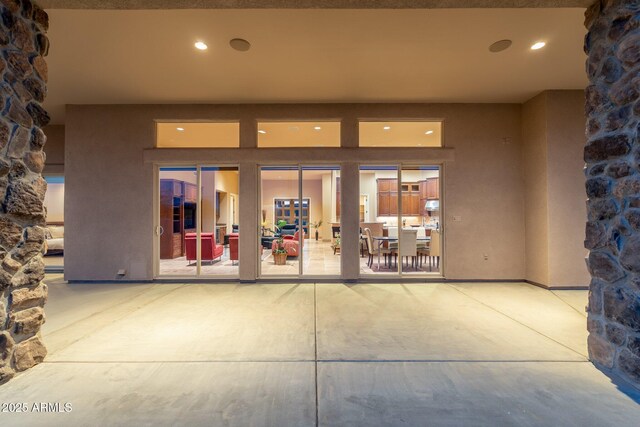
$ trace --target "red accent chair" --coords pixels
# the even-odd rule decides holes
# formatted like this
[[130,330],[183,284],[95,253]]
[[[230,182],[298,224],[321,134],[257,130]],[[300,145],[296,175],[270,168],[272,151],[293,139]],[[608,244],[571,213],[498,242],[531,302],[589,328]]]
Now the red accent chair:
[[[295,257],[299,256],[300,251],[299,244],[300,246],[299,235],[299,231],[296,231],[294,235],[288,235],[282,236],[283,240],[282,244],[284,248],[287,252],[287,257]],[[272,244],[272,248],[276,248],[278,245],[277,240],[274,240]]]
[[238,261],[239,257],[238,256],[238,252],[239,234],[237,233],[231,233],[229,236],[230,261],[231,260],[233,266],[234,262],[234,261]]
[[[201,233],[201,260],[213,261],[214,259],[222,257],[224,250],[224,246],[216,244],[214,233]],[[185,237],[186,255],[187,261],[192,261],[197,259],[196,249],[197,233],[186,233]]]

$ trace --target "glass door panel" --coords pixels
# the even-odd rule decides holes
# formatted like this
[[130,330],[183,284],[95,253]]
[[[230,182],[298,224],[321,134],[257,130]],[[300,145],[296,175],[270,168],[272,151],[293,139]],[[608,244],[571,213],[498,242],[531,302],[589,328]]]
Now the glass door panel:
[[201,166],[201,238],[202,242],[201,265],[201,276],[212,276],[237,277],[239,273],[239,235],[236,200],[238,200],[239,184],[238,167],[229,167]]
[[340,194],[338,190],[340,179],[340,168],[337,164],[333,166],[301,166],[302,192],[301,224],[304,231],[304,238],[301,243],[303,248],[303,274],[310,276],[337,276],[341,275],[340,220]]
[[435,274],[440,273],[441,245],[440,233],[439,194],[440,172],[438,166],[403,166],[401,173],[402,177],[402,232],[400,240],[399,260],[403,276]]
[[399,187],[398,167],[394,166],[360,166],[360,210],[362,220],[360,224],[361,234],[360,261],[360,274],[365,276],[369,275],[380,276],[390,275],[397,276],[399,272],[398,257],[398,246],[399,242],[398,225],[399,199],[398,195]]
[[300,175],[298,166],[271,166],[260,168],[260,221],[261,225],[259,253],[260,259],[260,276],[299,276],[303,251],[302,246],[305,240],[301,238],[300,228],[302,223],[300,213]]
[[196,246],[198,219],[198,194],[197,185],[198,179],[196,167],[162,167],[159,171],[159,187],[160,193],[159,222],[159,275],[164,276],[176,276],[181,277],[196,276],[198,271],[198,263]]

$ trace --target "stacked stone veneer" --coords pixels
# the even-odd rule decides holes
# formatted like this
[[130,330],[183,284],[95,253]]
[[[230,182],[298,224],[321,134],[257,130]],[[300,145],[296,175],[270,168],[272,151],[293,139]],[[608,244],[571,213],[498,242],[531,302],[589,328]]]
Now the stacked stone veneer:
[[41,175],[45,159],[43,148],[46,138],[41,128],[49,122],[49,117],[41,105],[46,95],[47,67],[43,58],[48,52],[48,40],[45,34],[48,27],[48,18],[45,12],[28,0],[0,0],[0,370],[0,383],[5,382],[18,372],[30,368],[44,359],[46,351],[38,332],[45,319],[43,308],[47,298],[47,287],[42,281],[44,277],[44,264],[42,258],[45,239],[45,211],[43,204],[46,184]]
[[586,66],[590,84],[586,90],[587,142],[584,152],[586,165],[586,183],[588,214],[585,245],[589,251],[588,266],[592,276],[588,307],[589,353],[591,359],[596,365],[619,374],[640,386],[640,144],[639,140],[640,126],[640,0],[599,0],[587,11],[586,20],[588,31],[585,41],[585,50],[588,55]]

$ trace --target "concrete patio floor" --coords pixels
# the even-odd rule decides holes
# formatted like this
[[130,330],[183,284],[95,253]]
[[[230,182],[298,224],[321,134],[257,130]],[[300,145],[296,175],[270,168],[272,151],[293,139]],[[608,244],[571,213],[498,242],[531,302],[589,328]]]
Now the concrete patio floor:
[[333,284],[209,285],[201,284],[66,284],[59,275],[47,276],[50,291],[43,336],[50,352],[45,362],[0,387],[0,403],[71,402],[73,410],[68,413],[0,413],[0,425],[116,425],[327,426],[518,425],[633,426],[640,420],[640,393],[615,383],[588,363],[586,345],[586,291],[548,291],[526,284],[507,283],[347,285]]

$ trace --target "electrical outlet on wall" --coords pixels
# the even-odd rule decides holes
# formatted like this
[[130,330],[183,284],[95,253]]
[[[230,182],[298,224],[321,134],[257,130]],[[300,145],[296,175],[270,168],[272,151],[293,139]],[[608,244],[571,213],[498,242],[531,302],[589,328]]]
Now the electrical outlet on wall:
[[486,262],[487,261],[489,257],[488,254],[483,254],[483,258]]

